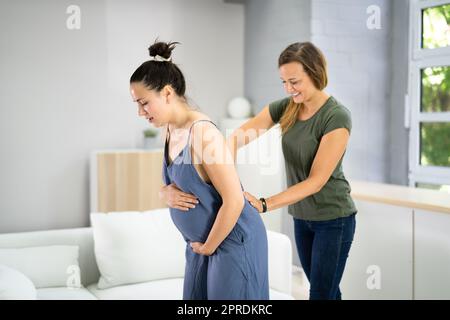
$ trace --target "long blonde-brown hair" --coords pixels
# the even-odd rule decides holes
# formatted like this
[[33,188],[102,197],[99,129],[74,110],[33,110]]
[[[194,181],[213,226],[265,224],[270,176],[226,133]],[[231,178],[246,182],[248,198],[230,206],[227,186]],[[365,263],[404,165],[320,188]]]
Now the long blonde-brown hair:
[[[278,68],[285,64],[293,62],[298,62],[303,66],[304,70],[310,78],[317,89],[322,91],[327,85],[328,81],[326,60],[322,52],[316,46],[309,42],[298,42],[290,45],[280,54],[278,62]],[[280,120],[280,124],[283,135],[294,125],[297,119],[301,105],[294,102],[292,98],[291,98],[287,107]]]

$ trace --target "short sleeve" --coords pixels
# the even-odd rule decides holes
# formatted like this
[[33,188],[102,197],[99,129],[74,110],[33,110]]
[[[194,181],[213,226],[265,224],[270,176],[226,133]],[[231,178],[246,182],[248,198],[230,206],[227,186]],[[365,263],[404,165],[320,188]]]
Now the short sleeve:
[[325,122],[323,134],[324,135],[336,129],[341,128],[346,128],[350,134],[352,126],[351,115],[350,111],[346,108],[342,106],[337,106],[330,112]]
[[278,123],[280,120],[285,110],[289,103],[290,99],[291,98],[283,98],[285,99],[278,100],[273,102],[269,104],[269,112],[274,123]]

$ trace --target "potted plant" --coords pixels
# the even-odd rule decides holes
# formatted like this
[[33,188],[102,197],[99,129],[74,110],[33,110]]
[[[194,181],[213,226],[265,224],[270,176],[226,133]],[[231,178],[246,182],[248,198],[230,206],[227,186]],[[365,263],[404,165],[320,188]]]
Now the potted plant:
[[158,140],[159,130],[152,128],[148,128],[143,131],[144,139],[144,148],[147,149],[151,149],[157,147],[158,147]]

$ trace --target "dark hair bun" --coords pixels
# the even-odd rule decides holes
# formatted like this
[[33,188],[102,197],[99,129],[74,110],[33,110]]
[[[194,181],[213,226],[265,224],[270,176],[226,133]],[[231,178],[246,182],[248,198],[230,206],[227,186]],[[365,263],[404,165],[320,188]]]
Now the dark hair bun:
[[172,51],[179,42],[167,42],[169,43],[163,42],[158,42],[154,41],[156,42],[148,48],[150,56],[154,57],[158,55],[166,59],[168,59],[171,57],[171,53]]

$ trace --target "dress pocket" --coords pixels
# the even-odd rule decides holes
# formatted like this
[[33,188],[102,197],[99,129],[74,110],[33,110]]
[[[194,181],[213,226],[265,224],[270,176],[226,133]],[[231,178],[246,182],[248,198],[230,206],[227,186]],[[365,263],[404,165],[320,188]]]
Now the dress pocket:
[[244,245],[245,242],[245,238],[243,234],[240,230],[238,225],[236,224],[232,230],[230,234],[231,235],[230,240],[234,240],[232,241],[240,245]]

